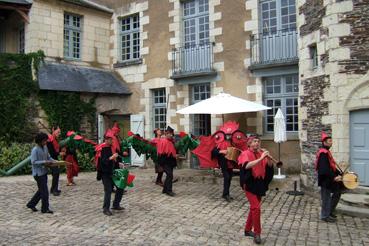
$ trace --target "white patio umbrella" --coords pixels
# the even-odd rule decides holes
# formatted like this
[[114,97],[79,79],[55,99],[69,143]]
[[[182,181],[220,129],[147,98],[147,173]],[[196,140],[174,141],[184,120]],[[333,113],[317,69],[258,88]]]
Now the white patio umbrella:
[[209,98],[197,103],[184,108],[177,111],[177,113],[182,114],[225,114],[247,112],[253,112],[271,109],[261,104],[255,103],[247,100],[232,96],[229,94],[224,93],[220,93],[217,95]]
[[[280,161],[280,143],[287,141],[286,132],[286,128],[285,119],[282,112],[280,108],[279,108],[274,118],[274,142],[278,143],[278,161]],[[283,179],[287,176],[284,175],[281,175],[281,168],[278,168],[278,175],[274,175],[274,178],[277,179]]]

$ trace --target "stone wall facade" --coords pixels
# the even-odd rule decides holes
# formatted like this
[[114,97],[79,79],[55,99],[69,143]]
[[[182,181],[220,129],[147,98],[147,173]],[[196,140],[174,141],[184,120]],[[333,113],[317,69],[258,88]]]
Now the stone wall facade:
[[[337,162],[350,162],[350,113],[356,110],[369,109],[369,101],[367,97],[369,93],[369,56],[369,21],[369,1],[317,1],[300,1],[298,6],[299,12],[298,24],[300,32],[299,47],[300,61],[299,65],[300,77],[300,135],[301,157],[303,164],[301,172],[301,177],[304,185],[314,189],[316,182],[316,175],[314,169],[315,154],[320,144],[320,132],[324,130],[331,134],[333,138],[332,152]],[[312,47],[316,47],[318,58],[318,67],[312,68]]]

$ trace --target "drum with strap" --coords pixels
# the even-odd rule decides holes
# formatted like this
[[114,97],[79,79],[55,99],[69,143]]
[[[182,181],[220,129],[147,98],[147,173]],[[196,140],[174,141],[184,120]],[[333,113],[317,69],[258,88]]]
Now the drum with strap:
[[342,182],[345,187],[345,188],[350,189],[354,189],[358,187],[359,183],[359,179],[357,174],[353,172],[347,172],[342,175]]

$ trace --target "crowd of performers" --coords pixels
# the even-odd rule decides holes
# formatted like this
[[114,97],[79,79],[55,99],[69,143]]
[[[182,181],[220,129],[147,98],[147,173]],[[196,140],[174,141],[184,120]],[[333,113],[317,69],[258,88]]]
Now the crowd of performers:
[[[262,197],[266,195],[269,184],[273,178],[275,161],[267,150],[261,148],[261,139],[255,135],[246,136],[243,132],[239,130],[237,122],[226,122],[217,132],[210,136],[200,136],[195,142],[192,137],[187,135],[188,139],[193,142],[185,144],[185,152],[189,149],[196,155],[202,168],[220,168],[223,175],[223,187],[222,198],[231,203],[233,199],[229,192],[234,168],[238,168],[240,172],[240,185],[250,206],[243,234],[248,237],[253,237],[256,244],[261,244],[261,207]],[[64,160],[69,163],[67,167],[67,186],[75,185],[73,178],[78,175],[79,168],[75,149],[65,145],[61,147],[57,140],[60,134],[60,128],[53,129],[52,134],[39,133],[35,138],[36,145],[32,150],[31,154],[32,174],[39,188],[27,205],[32,211],[38,211],[36,206],[41,199],[41,213],[54,213],[49,208],[49,195],[47,181],[48,165],[59,159]],[[97,174],[97,179],[102,181],[104,189],[103,213],[108,216],[112,215],[111,209],[116,210],[124,210],[120,205],[128,180],[124,186],[117,185],[115,174],[125,167],[121,159],[129,154],[123,151],[119,137],[120,127],[116,124],[112,128],[107,130],[104,136],[104,143],[97,145],[88,139],[84,141],[94,145],[94,149]],[[144,151],[140,151],[134,148],[139,144],[132,143],[132,147],[140,153],[145,153],[153,159],[157,176],[155,183],[163,187],[162,193],[172,197],[176,195],[173,191],[173,169],[177,166],[178,148],[174,140],[174,130],[169,125],[164,133],[159,129],[155,129],[153,139],[149,141],[131,133],[131,139],[145,142],[149,147]],[[336,170],[336,164],[329,149],[332,145],[332,138],[322,132],[322,145],[317,153],[315,166],[318,176],[318,184],[321,188],[321,220],[331,223],[336,221],[335,209],[340,198],[341,192],[340,181],[342,181],[342,174]],[[59,183],[60,170],[58,166],[51,166],[52,179],[50,193],[56,196],[60,196]],[[240,152],[236,159],[229,157],[230,146]],[[72,136],[79,141],[84,138],[69,131],[67,135]],[[132,182],[134,177],[126,172],[123,175]],[[114,201],[111,207],[111,194],[116,186]],[[167,175],[163,184],[162,180],[164,172]]]

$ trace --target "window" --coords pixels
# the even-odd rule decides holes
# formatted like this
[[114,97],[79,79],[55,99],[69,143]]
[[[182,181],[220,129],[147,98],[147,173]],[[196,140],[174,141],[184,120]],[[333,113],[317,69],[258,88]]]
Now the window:
[[296,11],[295,0],[264,0],[260,2],[261,20],[262,25],[261,28],[263,33],[274,33],[280,30],[287,31],[291,31],[296,29]]
[[184,39],[184,43],[185,47],[189,47],[201,44],[205,44],[209,43],[209,11],[208,13],[209,5],[208,0],[190,0],[192,1],[187,1],[183,3],[183,19]]
[[81,47],[82,25],[82,17],[80,16],[69,14],[64,14],[64,57],[67,58],[76,59],[80,59],[81,57]]
[[137,14],[135,15],[124,18],[121,18],[119,22],[120,24],[120,29],[119,33],[120,37],[120,57],[121,61],[126,61],[130,60],[139,59],[140,57],[140,40],[139,19],[139,15]]
[[160,88],[162,89],[156,89],[152,91],[153,99],[153,119],[154,126],[153,124],[154,129],[157,128],[164,130],[166,126],[166,97],[165,88]]
[[310,58],[312,62],[312,69],[314,69],[318,67],[318,57],[317,48],[316,44],[314,44],[310,46],[309,47]]
[[0,53],[5,53],[6,49],[5,46],[5,27],[2,25],[0,25]]
[[[208,114],[196,114],[192,116],[193,126],[193,134],[196,136],[204,135],[205,136],[210,135],[211,128],[210,119],[210,115]],[[193,104],[199,102],[208,98],[210,98],[210,84],[208,83],[206,84],[193,85],[191,89],[191,99]]]
[[298,132],[298,92],[299,88],[298,81],[298,75],[296,74],[282,76],[270,77],[264,78],[264,90],[265,104],[273,109],[267,110],[265,117],[265,126],[266,132],[274,132],[274,118],[277,111],[280,107],[284,115],[286,123],[286,132]]
[[18,33],[18,53],[23,54],[25,53],[25,32],[24,25],[22,25],[19,30]]

